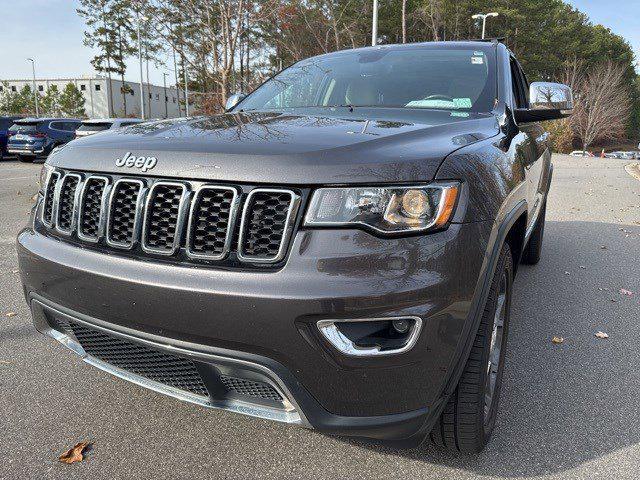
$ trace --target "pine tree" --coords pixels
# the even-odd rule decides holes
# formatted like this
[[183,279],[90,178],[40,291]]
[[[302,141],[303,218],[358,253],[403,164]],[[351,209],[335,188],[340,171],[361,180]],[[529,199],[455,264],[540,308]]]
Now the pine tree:
[[9,86],[8,82],[2,82],[2,92],[0,95],[0,113],[7,115],[13,115],[21,113],[20,96],[18,92],[14,92]]
[[15,106],[17,114],[30,115],[35,115],[35,102],[33,92],[30,85],[24,85],[17,94]]
[[60,95],[59,100],[60,109],[63,115],[74,117],[86,117],[84,106],[85,101],[83,96],[79,89],[72,83],[68,83]]
[[46,93],[42,98],[40,105],[43,113],[49,115],[58,117],[62,115],[61,110],[60,99],[61,95],[57,85],[51,85],[48,89]]

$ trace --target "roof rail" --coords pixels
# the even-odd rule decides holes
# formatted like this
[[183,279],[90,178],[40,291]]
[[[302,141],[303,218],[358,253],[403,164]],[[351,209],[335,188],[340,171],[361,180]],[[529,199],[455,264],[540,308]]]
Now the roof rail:
[[506,41],[506,37],[490,37],[492,38],[476,39],[469,39],[468,41],[492,43],[503,43]]

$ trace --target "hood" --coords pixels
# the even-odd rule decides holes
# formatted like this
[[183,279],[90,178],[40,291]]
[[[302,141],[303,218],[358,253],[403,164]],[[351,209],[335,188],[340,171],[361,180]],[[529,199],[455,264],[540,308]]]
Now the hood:
[[[302,114],[287,112],[244,112],[140,124],[113,131],[107,131],[72,141],[47,160],[50,164],[72,169],[97,172],[231,182],[301,185],[430,181],[446,155],[461,147],[495,135],[499,132],[495,116],[454,113],[443,111],[417,111],[397,112],[401,109],[371,109],[357,108],[355,112],[337,108]],[[140,168],[115,161],[124,158],[156,158],[152,168]]]

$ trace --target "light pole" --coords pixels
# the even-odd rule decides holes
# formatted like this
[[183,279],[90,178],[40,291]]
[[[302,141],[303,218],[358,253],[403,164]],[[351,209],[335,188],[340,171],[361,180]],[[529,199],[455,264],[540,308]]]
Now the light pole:
[[144,98],[143,81],[143,74],[142,51],[141,33],[140,22],[140,15],[139,11],[136,11],[137,30],[138,44],[138,52],[140,72],[140,95],[141,117],[144,121],[145,118]]
[[35,63],[34,59],[30,58],[26,59],[32,63],[32,72],[33,90],[35,106],[35,109],[36,117],[39,117],[39,112],[38,95],[36,86],[35,67]]
[[189,115],[188,91],[188,80],[187,69],[185,60],[183,55],[182,61],[183,60],[184,85],[185,91],[184,90],[185,99],[185,112],[187,118]]
[[372,46],[376,46],[377,44],[378,28],[378,0],[373,0],[373,8],[372,31],[372,37],[371,42]]
[[486,21],[488,17],[497,17],[499,13],[495,12],[489,12],[491,13],[483,14],[478,14],[472,15],[472,19],[476,19],[477,20],[482,19],[482,39],[486,38],[485,37],[486,29]]
[[163,82],[164,88],[165,108],[165,118],[168,118],[168,100],[166,84],[166,78],[168,74],[169,73],[163,72]]

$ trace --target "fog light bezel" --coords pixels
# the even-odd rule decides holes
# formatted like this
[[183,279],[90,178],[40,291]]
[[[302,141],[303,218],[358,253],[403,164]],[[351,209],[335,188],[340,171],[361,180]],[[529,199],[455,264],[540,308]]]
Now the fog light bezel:
[[[329,342],[332,347],[345,356],[362,358],[363,357],[376,357],[398,355],[403,354],[411,350],[417,342],[421,332],[423,323],[421,318],[417,316],[406,315],[406,316],[363,318],[331,319],[325,319],[317,321],[316,325],[322,337]],[[384,350],[377,347],[359,347],[339,330],[336,324],[342,323],[365,322],[392,322],[396,320],[411,320],[412,324],[406,344],[399,348]]]

